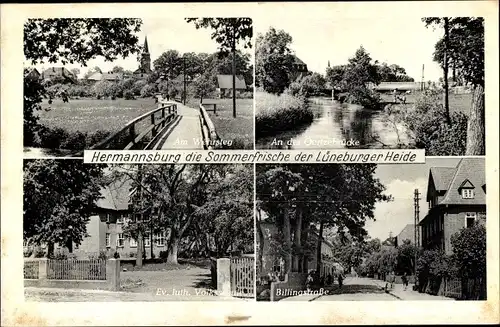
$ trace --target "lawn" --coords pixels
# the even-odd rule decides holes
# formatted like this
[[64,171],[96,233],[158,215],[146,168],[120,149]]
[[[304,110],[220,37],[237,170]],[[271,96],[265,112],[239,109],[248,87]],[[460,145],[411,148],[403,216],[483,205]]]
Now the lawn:
[[[468,115],[470,110],[472,98],[472,93],[466,94],[459,94],[449,93],[449,101],[450,113],[457,112],[461,112]],[[411,105],[415,103],[417,99],[420,95],[420,92],[414,92],[416,93],[406,94],[406,104]],[[381,94],[382,101],[387,102],[392,102],[394,98],[392,94],[386,93]],[[443,100],[444,103],[444,97]]]
[[39,113],[39,121],[41,124],[51,128],[62,128],[71,133],[78,131],[83,133],[87,132],[104,131],[114,131],[118,130],[130,121],[144,113],[156,108],[155,99],[147,99],[125,100],[124,99],[108,100],[84,99],[70,100],[69,103],[63,103],[61,99],[56,99],[50,106],[45,99],[41,105],[42,109]]
[[[217,133],[222,140],[233,140],[233,147],[241,149],[253,149],[254,139],[254,122],[253,99],[236,99],[236,118],[233,118],[232,98],[226,98],[222,99],[204,99],[203,102],[207,104],[217,104],[216,114],[209,110],[209,114],[215,126]],[[198,108],[199,103],[199,99],[192,99],[188,101],[187,105],[193,108]],[[209,106],[210,110],[213,106]]]

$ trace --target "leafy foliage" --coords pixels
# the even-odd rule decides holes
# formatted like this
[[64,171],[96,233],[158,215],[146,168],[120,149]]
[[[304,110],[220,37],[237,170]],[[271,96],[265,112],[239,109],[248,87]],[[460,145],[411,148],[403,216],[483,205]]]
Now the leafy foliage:
[[475,226],[463,229],[459,232],[452,236],[451,241],[453,252],[453,258],[457,264],[459,273],[461,277],[474,278],[486,276],[486,229],[484,225],[480,224],[476,224]]
[[67,246],[72,242],[78,245],[87,234],[86,225],[94,209],[95,202],[100,196],[101,181],[103,166],[99,165],[86,165],[76,160],[25,160],[24,165],[24,200],[23,237],[37,245],[46,244],[58,244],[62,246]]
[[271,28],[263,35],[258,35],[256,42],[256,52],[255,56],[256,64],[256,74],[255,78],[256,86],[260,86],[267,92],[276,94],[280,94],[290,85],[290,74],[293,69],[293,62],[294,60],[292,51],[289,47],[292,41],[292,37],[284,31]]
[[46,59],[50,64],[60,61],[64,64],[69,63],[78,63],[85,66],[87,61],[101,55],[108,61],[114,60],[119,56],[125,57],[139,51],[138,38],[135,34],[140,31],[142,20],[138,19],[112,18],[52,18],[50,19],[29,19],[24,26],[24,50],[25,56],[32,64],[43,63]]

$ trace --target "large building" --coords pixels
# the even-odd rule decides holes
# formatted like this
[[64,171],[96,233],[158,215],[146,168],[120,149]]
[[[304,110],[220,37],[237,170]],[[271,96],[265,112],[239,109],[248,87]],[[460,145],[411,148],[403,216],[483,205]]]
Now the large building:
[[486,194],[485,171],[485,162],[483,158],[462,158],[456,167],[431,167],[429,174],[426,199],[429,205],[429,210],[427,214],[420,222],[422,238],[422,244],[425,249],[441,249],[447,254],[452,254],[451,237],[462,229],[470,227],[478,223],[484,224],[486,219]]
[[64,67],[51,67],[42,71],[41,78],[44,80],[60,79],[68,83],[71,83],[76,84],[77,82],[77,78],[74,74]]
[[294,55],[293,56],[293,68],[291,73],[290,74],[290,81],[294,81],[301,78],[305,76],[309,73],[307,66],[301,59]]
[[[233,76],[231,75],[217,75],[217,86],[216,90],[219,98],[228,97],[232,97],[232,90],[233,86],[232,82]],[[246,91],[247,87],[243,76],[239,75],[235,75],[235,88],[237,93]]]
[[151,56],[150,56],[147,38],[146,36],[145,39],[143,49],[140,60],[139,67],[136,71],[133,72],[134,77],[142,79],[146,79],[152,73],[151,64]]

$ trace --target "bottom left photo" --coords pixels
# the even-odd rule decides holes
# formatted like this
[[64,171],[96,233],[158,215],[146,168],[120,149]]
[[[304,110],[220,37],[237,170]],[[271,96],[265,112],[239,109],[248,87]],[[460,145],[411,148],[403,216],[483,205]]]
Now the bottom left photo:
[[207,301],[211,300],[240,301],[253,301],[255,296],[254,217],[254,165],[195,165],[183,164],[161,165],[120,165],[84,164],[81,160],[61,159],[57,160],[24,160],[23,240],[24,268],[24,292],[26,300],[50,302],[63,301]]

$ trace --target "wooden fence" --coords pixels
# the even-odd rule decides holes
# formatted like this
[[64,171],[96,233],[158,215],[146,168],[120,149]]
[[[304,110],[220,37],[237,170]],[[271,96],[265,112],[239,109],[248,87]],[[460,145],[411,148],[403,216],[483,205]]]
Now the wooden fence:
[[106,280],[106,260],[81,260],[73,259],[71,260],[49,260],[48,262],[47,279],[64,280]]
[[91,148],[92,150],[105,149],[123,150],[138,149],[144,149],[148,143],[152,142],[159,133],[177,117],[177,104],[173,103],[160,103],[158,108],[152,110],[136,118],[129,122],[122,128]]
[[202,131],[204,148],[208,150],[214,149],[213,148],[212,144],[219,139],[216,131],[215,126],[209,116],[204,104],[200,103],[199,106],[200,116],[200,122]]
[[452,279],[443,279],[442,284],[443,282],[440,292],[443,296],[466,300],[486,300],[486,278],[472,278],[466,279],[454,278]]

